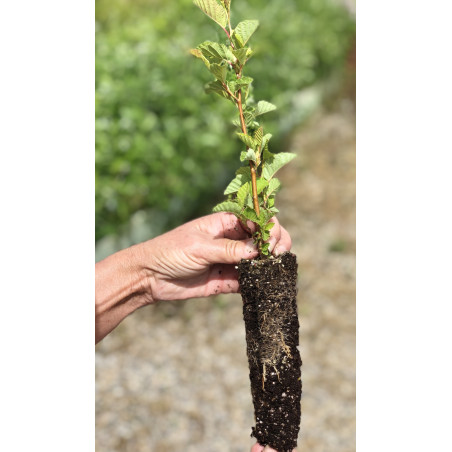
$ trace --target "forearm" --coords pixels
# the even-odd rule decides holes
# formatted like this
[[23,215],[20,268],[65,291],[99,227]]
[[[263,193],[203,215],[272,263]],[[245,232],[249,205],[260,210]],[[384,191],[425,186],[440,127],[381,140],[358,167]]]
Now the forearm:
[[118,252],[97,263],[96,268],[96,343],[102,339],[120,323],[127,316],[139,308],[153,302],[150,280],[151,276],[144,263],[145,258],[142,243]]

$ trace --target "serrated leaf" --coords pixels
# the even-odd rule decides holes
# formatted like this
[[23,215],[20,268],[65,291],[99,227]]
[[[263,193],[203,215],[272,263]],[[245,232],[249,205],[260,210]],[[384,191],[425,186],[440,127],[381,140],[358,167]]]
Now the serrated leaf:
[[274,194],[278,191],[281,185],[280,181],[276,178],[272,178],[269,182],[268,187],[266,193],[266,197],[268,198]]
[[263,158],[264,162],[267,161],[269,161],[273,159],[275,154],[271,153],[268,149],[268,142],[264,147],[263,154]]
[[[254,124],[254,116],[253,114],[248,112],[244,112],[244,117],[246,126],[249,127],[253,126]],[[237,119],[232,120],[232,122],[235,126],[240,128],[241,126],[241,122],[239,118],[235,118]]]
[[247,58],[247,48],[243,48],[239,49],[233,50],[233,53],[234,55],[242,66],[246,62]]
[[241,210],[240,206],[235,202],[233,201],[226,201],[221,203],[220,203],[213,208],[213,212],[230,212],[240,216]]
[[202,60],[209,70],[210,70],[210,63],[206,57],[202,54],[201,50],[197,49],[191,49],[190,52],[193,55],[198,58]]
[[223,46],[216,42],[210,41],[206,41],[202,43],[196,47],[202,52],[204,56],[208,58],[213,59],[218,62],[220,62],[227,57]]
[[250,193],[251,189],[251,182],[247,182],[241,187],[240,188],[237,193],[237,201],[241,208],[242,208],[246,205],[247,198]]
[[236,61],[236,56],[234,55],[232,47],[229,47],[223,44],[221,44],[222,49],[224,53],[226,60],[230,61],[233,63],[237,62]]
[[256,146],[257,147],[255,142],[253,138],[249,135],[242,133],[237,133],[237,135],[240,139],[248,148],[252,148],[253,150]]
[[253,149],[249,149],[246,151],[242,151],[240,155],[240,160],[241,162],[246,161],[250,161],[256,162],[256,154],[254,150]]
[[242,215],[247,218],[246,219],[254,222],[255,223],[259,223],[259,219],[256,213],[253,208],[248,207],[243,211]]
[[250,180],[251,178],[251,174],[250,167],[248,166],[242,166],[244,167],[239,167],[236,171],[236,175],[240,175],[241,174],[246,175],[247,178],[248,176]]
[[267,113],[276,109],[277,109],[277,107],[269,102],[262,100],[263,101],[259,101],[256,107],[255,114],[255,116],[258,116]]
[[215,0],[193,0],[193,3],[201,9],[204,13],[221,26],[225,28],[228,22],[228,15],[226,9]]
[[253,137],[255,142],[256,142],[257,146],[259,146],[262,144],[263,136],[263,129],[264,128],[260,127],[255,132]]
[[262,178],[258,178],[256,181],[257,194],[260,194],[269,184],[270,183],[266,180]]
[[265,255],[269,255],[269,248],[270,244],[268,243],[264,243],[261,248],[261,253]]
[[251,176],[249,166],[248,169],[248,173],[242,173],[237,175],[230,183],[227,187],[224,192],[225,195],[232,194],[238,191],[242,185],[251,180]]
[[267,223],[264,227],[265,232],[266,231],[270,231],[275,225],[275,224],[276,223],[271,222]]
[[214,92],[219,93],[224,91],[224,89],[221,83],[217,80],[215,81],[210,82],[205,86],[205,90],[207,93]]
[[286,153],[282,152],[277,154],[270,154],[273,156],[269,159],[265,159],[264,155],[264,161],[262,175],[266,180],[270,180],[278,170],[295,158],[297,154],[290,153]]
[[232,35],[232,39],[235,45],[239,48],[244,47],[247,42],[255,31],[259,25],[259,21],[255,20],[246,20],[241,22],[236,26]]
[[221,82],[225,82],[226,78],[227,68],[224,66],[219,65],[219,64],[214,63],[210,65],[209,71]]
[[272,134],[268,133],[269,134],[265,134],[262,139],[262,148],[263,148],[268,145],[268,143],[272,137]]
[[246,86],[252,83],[253,79],[252,77],[244,76],[236,80],[236,82],[237,86],[242,87],[242,86]]
[[259,225],[260,229],[264,229],[265,226],[268,222],[274,215],[273,214],[270,210],[262,209],[260,210],[260,214],[258,217],[257,215],[253,208],[249,207],[248,207],[242,212],[242,216],[246,216],[246,219],[250,220]]

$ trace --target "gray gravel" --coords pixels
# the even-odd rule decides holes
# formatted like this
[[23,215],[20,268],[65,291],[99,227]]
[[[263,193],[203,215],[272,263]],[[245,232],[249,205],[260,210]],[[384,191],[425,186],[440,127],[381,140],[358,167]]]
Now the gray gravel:
[[[249,436],[253,419],[240,295],[232,295],[206,299],[162,303],[142,309],[128,318],[96,347],[96,452],[162,452],[180,450],[188,452],[247,452],[254,442]],[[354,115],[346,108],[339,112],[318,114],[292,138],[291,150],[300,156],[280,173],[284,188],[279,195],[280,220],[291,234],[299,265],[299,310],[301,325],[301,352],[303,363],[302,421],[299,450],[314,452],[350,452],[355,450],[355,132]]]

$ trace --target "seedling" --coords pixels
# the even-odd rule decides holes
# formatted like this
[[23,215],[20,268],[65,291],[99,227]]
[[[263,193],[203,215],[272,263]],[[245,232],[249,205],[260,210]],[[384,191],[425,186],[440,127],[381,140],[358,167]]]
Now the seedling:
[[245,147],[240,154],[240,162],[246,162],[246,166],[239,167],[234,178],[229,184],[224,192],[228,199],[214,207],[213,212],[224,211],[234,213],[246,227],[248,219],[255,224],[253,237],[262,258],[270,257],[269,246],[270,230],[275,224],[269,220],[279,212],[275,205],[275,196],[281,185],[275,173],[294,158],[295,154],[285,152],[274,154],[269,151],[269,145],[272,135],[264,132],[264,128],[259,121],[261,116],[276,109],[276,105],[264,100],[255,103],[250,95],[253,79],[243,73],[245,66],[252,56],[253,51],[249,44],[249,40],[260,24],[257,20],[244,20],[232,29],[230,14],[231,0],[194,0],[195,4],[209,17],[220,26],[225,34],[225,42],[204,41],[190,52],[202,61],[215,79],[207,84],[206,92],[219,95],[236,106],[238,116],[233,122],[238,128],[237,136]]
[[275,205],[275,196],[281,185],[275,175],[277,171],[294,158],[296,154],[286,153],[273,154],[269,150],[270,134],[266,134],[259,121],[260,116],[276,109],[274,105],[264,100],[255,103],[250,95],[253,79],[244,74],[244,67],[254,53],[248,43],[259,24],[256,20],[241,21],[233,30],[230,18],[231,0],[194,0],[195,4],[208,16],[221,27],[225,34],[225,42],[206,41],[191,50],[192,54],[202,60],[215,79],[206,85],[206,91],[215,93],[236,105],[238,116],[233,122],[238,127],[237,136],[244,146],[240,154],[240,161],[247,165],[239,167],[224,193],[228,199],[214,207],[214,212],[224,211],[234,213],[246,228],[248,220],[254,223],[253,233],[248,229],[259,249],[259,259],[243,260],[237,264],[240,291],[242,296],[251,387],[256,425],[252,429],[252,433],[261,445],[270,445],[280,452],[291,452],[297,444],[301,412],[301,358],[297,347],[299,326],[296,296],[297,265],[295,255],[289,252],[270,260],[269,244],[270,232],[274,224],[270,219],[279,212]]

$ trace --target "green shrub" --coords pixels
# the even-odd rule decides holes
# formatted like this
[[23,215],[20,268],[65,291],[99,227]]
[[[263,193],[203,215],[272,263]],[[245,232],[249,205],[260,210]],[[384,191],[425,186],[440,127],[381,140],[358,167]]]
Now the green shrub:
[[[159,216],[163,230],[197,215],[208,213],[213,203],[221,198],[225,184],[234,174],[238,143],[224,138],[235,129],[227,122],[235,114],[233,105],[222,104],[205,94],[198,80],[210,81],[209,76],[200,65],[194,63],[188,49],[218,32],[201,16],[191,0],[172,2],[140,0],[133,3],[124,0],[96,1],[96,240],[108,234],[119,234],[134,212],[150,209]],[[266,124],[266,129],[275,135],[275,145],[281,137],[280,130],[287,130],[287,118],[297,108],[294,94],[320,80],[342,65],[350,41],[354,33],[354,24],[347,12],[325,0],[286,0],[282,2],[263,2],[255,0],[244,0],[235,4],[236,17],[252,17],[261,21],[261,29],[254,42],[256,53],[262,46],[268,48],[265,57],[250,60],[248,72],[258,81],[254,86],[256,99],[264,98],[278,104],[279,109]]]

